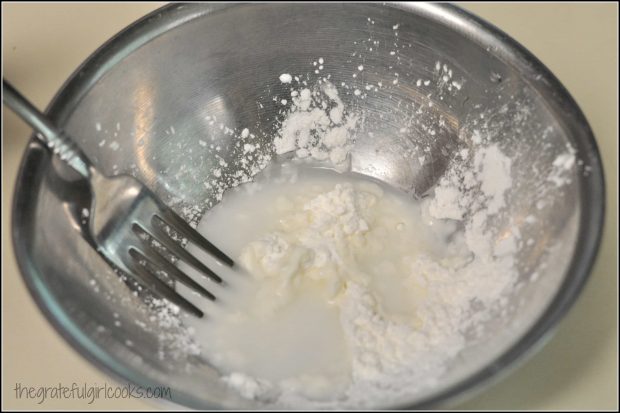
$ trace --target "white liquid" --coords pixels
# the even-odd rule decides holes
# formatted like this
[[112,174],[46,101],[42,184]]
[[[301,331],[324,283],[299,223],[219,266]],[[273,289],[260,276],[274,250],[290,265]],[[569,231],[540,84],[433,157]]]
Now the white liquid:
[[[372,292],[379,313],[387,319],[414,328],[422,322],[416,316],[416,305],[425,295],[424,287],[411,280],[411,264],[421,253],[439,261],[446,253],[446,236],[455,231],[453,224],[426,222],[420,205],[410,198],[361,177],[317,169],[299,168],[290,165],[273,168],[260,176],[256,182],[242,186],[225,194],[222,202],[209,211],[198,226],[197,230],[236,260],[236,264],[245,263],[251,273],[228,271],[195,249],[191,249],[228,283],[223,288],[206,281],[202,283],[219,298],[214,304],[203,300],[179,286],[181,292],[205,311],[207,317],[194,323],[197,341],[202,345],[203,353],[224,375],[236,372],[268,382],[277,388],[277,393],[293,393],[312,400],[328,400],[340,397],[352,383],[352,350],[342,324],[339,301],[350,282],[364,285]],[[351,185],[363,206],[355,217],[363,220],[362,226],[352,233],[333,237],[330,226],[323,235],[312,233],[317,215],[303,207],[319,196],[333,191],[337,184]],[[265,255],[256,241],[275,231],[292,245],[282,260],[274,261],[275,270],[269,273],[261,263]],[[328,261],[315,265],[324,251]]]

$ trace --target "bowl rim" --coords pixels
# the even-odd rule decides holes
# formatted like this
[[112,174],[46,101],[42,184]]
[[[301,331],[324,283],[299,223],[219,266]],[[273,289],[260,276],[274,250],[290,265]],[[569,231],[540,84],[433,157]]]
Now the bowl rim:
[[[594,136],[585,116],[571,95],[546,66],[519,43],[490,23],[454,5],[442,3],[392,3],[385,5],[425,17],[443,24],[483,46],[492,47],[495,54],[524,70],[542,83],[537,87],[552,90],[551,100],[570,116],[582,139],[575,142],[578,154],[589,162],[589,175],[578,174],[581,204],[579,220],[579,231],[571,262],[556,295],[539,318],[521,338],[485,367],[438,392],[415,402],[392,407],[412,409],[428,408],[469,396],[502,377],[532,355],[548,341],[560,321],[575,302],[587,280],[596,257],[601,240],[605,209],[605,190],[602,163]],[[43,314],[61,336],[83,357],[117,381],[134,383],[144,387],[166,386],[119,362],[81,331],[64,313],[61,306],[47,290],[30,258],[21,229],[28,215],[26,206],[32,199],[22,188],[36,182],[45,163],[39,163],[41,159],[49,159],[49,153],[32,137],[22,158],[15,185],[12,208],[11,231],[14,250],[19,269],[29,292]],[[132,23],[95,50],[66,80],[47,107],[46,113],[60,125],[64,124],[80,101],[95,83],[120,60],[154,38],[189,21],[224,10],[245,6],[241,4],[191,4],[173,3],[161,7]],[[176,390],[169,401],[194,408],[215,408],[189,394]]]

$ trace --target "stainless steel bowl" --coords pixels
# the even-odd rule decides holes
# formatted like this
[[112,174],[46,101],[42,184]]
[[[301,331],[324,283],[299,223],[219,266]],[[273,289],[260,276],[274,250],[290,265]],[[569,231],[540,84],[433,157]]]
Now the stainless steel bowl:
[[[431,392],[381,407],[426,408],[466,393],[495,377],[542,342],[577,297],[592,265],[600,239],[604,205],[603,174],[597,148],[586,119],[563,86],[537,59],[499,30],[450,4],[414,4],[398,5],[358,4],[254,4],[240,5],[174,4],[163,8],[138,21],[97,50],[67,81],[48,108],[48,114],[80,141],[85,152],[103,170],[109,173],[132,171],[164,199],[183,212],[186,205],[205,204],[214,195],[200,183],[209,175],[215,161],[196,150],[198,140],[214,133],[205,116],[213,116],[232,129],[250,126],[262,132],[260,139],[269,140],[281,117],[272,96],[286,91],[278,80],[279,73],[309,73],[313,61],[323,56],[335,83],[345,80],[350,84],[358,63],[351,54],[364,48],[364,81],[394,78],[390,52],[394,38],[394,25],[398,24],[399,83],[388,92],[379,91],[360,101],[344,93],[345,103],[368,113],[366,135],[360,137],[352,153],[353,169],[412,192],[419,180],[434,176],[428,169],[449,161],[455,138],[434,139],[420,130],[407,137],[398,137],[398,127],[410,114],[402,108],[408,103],[433,101],[435,109],[420,114],[430,121],[440,112],[451,120],[451,126],[465,141],[476,118],[486,112],[490,134],[513,159],[514,188],[511,192],[507,216],[518,225],[524,236],[536,239],[533,247],[522,250],[517,258],[523,285],[511,298],[511,315],[495,321],[495,333],[466,351],[452,373]],[[33,139],[26,152],[18,178],[13,209],[13,238],[18,262],[29,290],[50,321],[76,350],[114,377],[142,385],[171,385],[173,402],[193,407],[256,407],[225,388],[217,379],[217,373],[202,360],[194,360],[192,369],[186,369],[187,360],[171,357],[159,358],[158,331],[136,327],[136,320],[146,325],[150,322],[144,305],[103,261],[83,235],[82,202],[78,196],[85,184],[75,179]],[[547,194],[548,204],[540,210],[533,205],[539,196],[540,176],[533,171],[544,170],[569,143],[575,148],[579,162],[569,184]],[[426,93],[416,80],[430,77],[436,61],[446,62],[464,82],[459,94]],[[402,146],[422,143],[434,147],[435,162],[416,166],[402,154]],[[532,213],[538,224],[526,227],[520,219]],[[525,282],[534,270],[540,275],[536,282]],[[369,37],[380,46],[369,54]],[[110,150],[110,141],[118,141],[119,150]],[[225,142],[227,136],[212,136]]]

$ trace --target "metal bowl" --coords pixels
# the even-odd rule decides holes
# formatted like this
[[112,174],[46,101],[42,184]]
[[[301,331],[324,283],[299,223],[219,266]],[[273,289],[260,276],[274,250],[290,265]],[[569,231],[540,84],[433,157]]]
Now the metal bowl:
[[[48,108],[48,114],[80,142],[86,154],[106,173],[133,172],[165,200],[184,213],[187,205],[204,204],[214,195],[200,183],[208,177],[215,161],[197,150],[200,138],[232,139],[213,130],[206,117],[211,116],[232,129],[253,126],[268,141],[282,118],[272,97],[287,91],[278,80],[279,73],[312,74],[312,62],[323,56],[334,84],[390,80],[399,72],[398,83],[360,100],[344,92],[345,103],[368,114],[366,134],[358,139],[352,153],[352,169],[411,192],[420,180],[435,178],[428,170],[450,160],[454,139],[466,139],[479,115],[486,113],[488,131],[513,159],[514,188],[509,195],[508,218],[536,243],[517,255],[522,287],[511,296],[512,314],[496,321],[494,333],[486,341],[466,349],[453,373],[430,392],[395,401],[388,407],[422,408],[445,402],[487,382],[541,343],[569,308],[587,279],[600,240],[604,205],[603,173],[594,138],[583,114],[559,81],[529,52],[496,28],[451,5],[418,3],[403,5],[355,4],[252,4],[240,5],[174,4],[163,8],[138,21],[101,47],[71,76]],[[158,330],[137,327],[150,321],[143,303],[102,260],[83,233],[83,182],[76,180],[34,140],[26,150],[17,182],[13,211],[13,238],[18,262],[28,288],[48,319],[77,351],[116,378],[144,386],[171,385],[173,402],[197,408],[257,406],[224,387],[204,359],[187,370],[187,360],[159,356]],[[397,128],[410,115],[404,108],[408,102],[434,102],[433,108],[420,115],[431,121],[438,112],[448,117],[456,134],[434,139],[422,130],[401,138]],[[545,205],[534,207],[540,196],[540,174],[569,143],[575,149],[578,162],[567,185],[546,193]],[[437,60],[449,65],[463,85],[459,93],[436,93],[417,80],[431,77]],[[421,167],[402,155],[402,147],[413,143],[433,146],[435,160]],[[365,69],[360,78],[353,78],[362,51]],[[522,218],[533,213],[537,224],[525,226]],[[397,63],[389,52],[399,47]],[[535,270],[538,280],[528,281]]]

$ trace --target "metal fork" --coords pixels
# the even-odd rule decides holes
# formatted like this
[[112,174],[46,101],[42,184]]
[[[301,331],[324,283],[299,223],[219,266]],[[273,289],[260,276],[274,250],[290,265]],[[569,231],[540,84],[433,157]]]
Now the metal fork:
[[[185,262],[216,283],[223,282],[218,275],[185,249],[166,228],[170,229],[213,256],[221,263],[232,268],[234,261],[207,240],[172,210],[161,202],[154,193],[134,177],[127,175],[108,177],[97,170],[69,136],[55,127],[53,123],[27,100],[11,85],[3,79],[3,101],[19,116],[38,132],[34,135],[64,162],[89,181],[92,195],[89,215],[89,226],[90,232],[100,254],[140,284],[195,316],[203,317],[202,311],[175,291],[174,287],[161,280],[156,273],[163,270],[173,281],[183,283],[192,290],[208,299],[215,300],[215,296],[176,266],[177,259]],[[159,244],[164,245],[167,254],[155,246]]]

